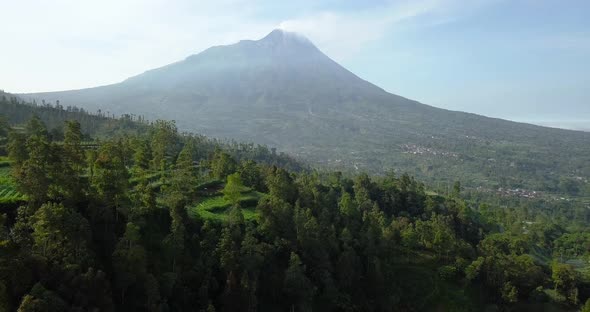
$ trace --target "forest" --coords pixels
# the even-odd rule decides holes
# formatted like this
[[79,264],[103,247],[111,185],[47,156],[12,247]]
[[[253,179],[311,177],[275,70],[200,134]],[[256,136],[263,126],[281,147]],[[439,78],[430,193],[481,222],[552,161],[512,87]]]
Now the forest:
[[263,146],[214,140],[198,135],[179,132],[173,121],[149,121],[130,115],[118,117],[48,104],[24,103],[17,99],[3,97],[0,103],[0,273],[0,311],[488,311],[590,311],[590,213],[588,207],[517,200],[464,191],[459,180],[444,194],[407,175],[391,172],[385,175],[349,174],[310,168],[290,157]]

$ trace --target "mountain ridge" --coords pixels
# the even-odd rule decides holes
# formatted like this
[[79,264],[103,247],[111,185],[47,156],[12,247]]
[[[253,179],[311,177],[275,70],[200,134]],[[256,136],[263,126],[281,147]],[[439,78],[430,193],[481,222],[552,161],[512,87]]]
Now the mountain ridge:
[[[528,171],[539,171],[535,176],[553,175],[552,180],[583,173],[584,178],[590,176],[590,169],[580,161],[590,161],[584,153],[590,154],[590,137],[588,133],[548,128],[437,108],[390,93],[354,74],[331,59],[308,40],[292,34],[276,30],[259,40],[244,40],[231,45],[212,47],[185,59],[129,78],[120,83],[88,89],[22,95],[31,99],[60,100],[63,105],[76,105],[92,111],[99,109],[119,114],[128,113],[141,114],[149,118],[175,119],[182,130],[199,132],[209,136],[251,141],[276,147],[317,164],[343,169],[357,168],[365,171],[381,173],[394,167],[424,178],[441,179],[461,179],[463,174],[474,178],[468,183],[493,187],[500,185],[539,187],[522,181],[520,174],[529,177]],[[557,150],[565,147],[572,151],[577,159],[554,162],[560,155]],[[503,175],[510,177],[509,182],[500,181]],[[493,165],[487,159],[500,159]]]

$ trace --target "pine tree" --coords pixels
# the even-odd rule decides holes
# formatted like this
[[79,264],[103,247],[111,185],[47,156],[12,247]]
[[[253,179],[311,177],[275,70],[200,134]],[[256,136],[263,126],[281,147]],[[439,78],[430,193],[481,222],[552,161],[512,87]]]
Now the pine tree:
[[153,129],[153,133],[151,141],[151,148],[153,157],[152,160],[152,166],[154,170],[165,170],[171,162],[172,156],[176,154],[178,146],[177,142],[178,138],[177,134],[178,132],[175,122],[171,121],[157,120],[154,125]]
[[136,141],[133,157],[133,171],[137,176],[141,176],[145,174],[145,172],[149,169],[152,156],[151,149],[149,144],[146,140],[140,139]]
[[211,161],[211,173],[214,178],[222,180],[225,180],[227,176],[235,172],[236,172],[237,166],[236,162],[233,157],[232,157],[227,153],[220,150],[216,150]]
[[172,255],[172,266],[171,268],[172,272],[177,272],[181,270],[177,265],[178,259],[182,257],[184,252],[185,247],[186,231],[186,209],[182,201],[177,201],[170,209],[170,215],[171,219],[170,232],[166,239],[166,244],[170,247]]
[[100,147],[93,165],[93,173],[91,181],[91,185],[98,197],[106,204],[107,208],[112,210],[113,214],[117,220],[120,213],[126,214],[126,206],[128,199],[128,181],[129,175],[124,162],[121,156],[121,150],[120,143],[108,142],[104,142]]
[[186,202],[191,202],[195,199],[195,195],[197,183],[197,174],[193,159],[193,151],[194,147],[190,144],[186,144],[180,152],[175,164],[173,173],[169,180],[169,187],[165,192],[170,194],[172,193],[177,194],[174,196],[180,196]]
[[[124,235],[120,240],[112,256],[112,260],[114,272],[115,289],[118,290],[120,302],[124,305],[126,304],[126,292],[132,287],[138,287],[138,283],[142,280],[146,273],[147,256],[144,247],[140,244],[141,236],[139,227],[132,223],[127,223]],[[138,300],[141,298],[134,298]]]
[[305,267],[297,254],[292,252],[290,256],[289,265],[285,273],[284,284],[284,291],[288,298],[288,302],[290,307],[290,311],[306,311],[310,310],[310,306],[314,291],[315,291],[313,285],[305,274]]
[[8,132],[8,144],[7,146],[9,159],[13,162],[12,165],[14,169],[19,170],[27,159],[28,155],[26,147],[26,139],[25,134],[12,129]]
[[[17,182],[19,191],[27,196],[32,207],[38,207],[47,199],[52,177],[56,174],[52,167],[51,150],[46,128],[39,118],[35,116],[27,124],[26,128],[27,138],[25,144],[28,157],[15,172],[15,179]],[[15,151],[13,154],[17,162],[21,159],[20,151]]]
[[48,203],[41,206],[32,217],[32,226],[34,243],[33,247],[35,252],[50,262],[57,263],[64,265],[71,265],[73,264],[80,265],[88,262],[90,256],[88,248],[88,243],[91,237],[90,228],[87,220],[81,215],[71,209],[61,205]]
[[55,151],[60,154],[62,162],[61,171],[57,173],[57,183],[59,183],[58,191],[64,194],[62,195],[68,202],[73,203],[80,202],[88,186],[83,181],[82,176],[85,172],[86,167],[85,162],[85,154],[81,144],[82,136],[80,124],[76,121],[67,121],[66,125],[63,148],[61,149],[55,147]]
[[235,207],[239,206],[239,203],[242,191],[244,190],[244,186],[242,182],[238,173],[234,173],[227,177],[227,182],[223,190],[224,199],[229,202]]
[[85,165],[85,154],[81,144],[83,135],[82,135],[80,122],[74,121],[67,121],[64,134],[64,149],[66,161],[76,174],[80,174],[83,172]]

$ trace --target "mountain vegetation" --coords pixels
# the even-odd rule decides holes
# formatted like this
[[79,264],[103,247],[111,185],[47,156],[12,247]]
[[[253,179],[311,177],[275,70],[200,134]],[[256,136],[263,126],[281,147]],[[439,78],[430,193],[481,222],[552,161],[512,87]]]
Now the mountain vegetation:
[[382,175],[390,170],[398,170],[398,174],[408,172],[430,185],[445,188],[460,179],[466,188],[482,188],[488,191],[503,189],[535,191],[572,197],[589,194],[590,162],[590,133],[547,128],[436,108],[392,94],[358,77],[327,57],[308,40],[296,34],[275,30],[260,41],[245,40],[233,45],[213,47],[179,62],[146,72],[117,84],[88,89],[23,95],[27,98],[55,103],[58,99],[63,105],[76,105],[93,112],[99,109],[117,114],[134,113],[153,120],[162,118],[176,120],[179,128],[219,138],[230,138],[267,145],[304,159],[312,164],[352,173],[368,172]]
[[447,194],[437,194],[410,175],[391,172],[380,176],[364,174],[348,176],[336,171],[311,171],[286,156],[251,145],[220,142],[196,135],[179,132],[174,122],[161,120],[150,122],[130,117],[115,118],[57,106],[24,104],[15,98],[1,101],[4,116],[1,120],[2,167],[11,170],[0,182],[11,184],[22,197],[17,201],[0,201],[0,311],[419,311],[569,311],[590,306],[589,226],[590,212],[583,206],[560,218],[552,218],[556,208],[532,209],[517,202],[499,205],[493,194],[477,197],[465,191],[458,181]]
[[[58,102],[54,103],[46,102],[28,102],[14,95],[0,91],[0,116],[6,116],[5,124],[22,125],[35,116],[39,117],[46,125],[51,139],[62,140],[64,136],[63,129],[64,121],[74,120],[80,123],[84,142],[94,146],[91,138],[98,139],[104,138],[123,137],[127,135],[137,135],[147,132],[157,121],[150,121],[140,115],[124,114],[117,118],[109,112],[99,111],[95,113],[91,113],[81,108],[74,106],[65,107]],[[213,139],[200,135],[193,135],[195,139],[199,141],[204,153],[208,153],[221,146],[233,157],[237,159],[247,158],[297,171],[302,170],[307,170],[308,166],[284,153],[278,153],[276,149],[257,144],[237,142],[233,140],[225,140]],[[0,150],[2,145],[0,140]]]

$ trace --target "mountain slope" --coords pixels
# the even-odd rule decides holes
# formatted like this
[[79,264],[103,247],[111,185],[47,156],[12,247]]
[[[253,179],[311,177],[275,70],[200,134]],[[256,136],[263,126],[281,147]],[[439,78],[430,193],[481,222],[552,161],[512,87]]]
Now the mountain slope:
[[460,179],[474,186],[496,187],[501,186],[551,190],[557,190],[562,179],[572,179],[583,189],[590,174],[590,134],[579,132],[546,128],[435,108],[389,93],[353,74],[327,57],[308,40],[296,34],[275,30],[259,41],[245,40],[233,45],[213,47],[179,62],[146,72],[117,84],[88,89],[23,95],[32,99],[60,100],[62,105],[78,105],[91,111],[100,109],[114,113],[136,113],[151,118],[175,119],[181,129],[196,131],[212,136],[233,138],[271,145],[314,162],[335,167],[380,172],[395,168],[435,181],[448,181]]

